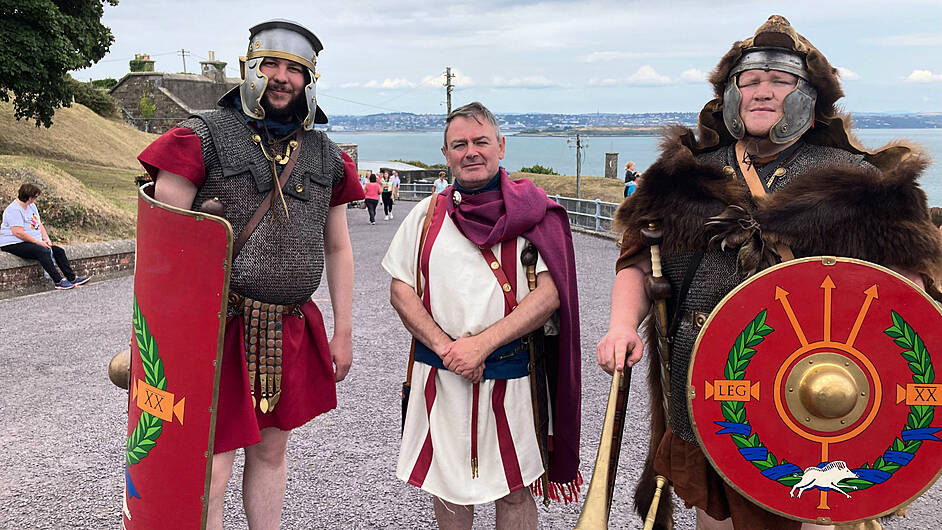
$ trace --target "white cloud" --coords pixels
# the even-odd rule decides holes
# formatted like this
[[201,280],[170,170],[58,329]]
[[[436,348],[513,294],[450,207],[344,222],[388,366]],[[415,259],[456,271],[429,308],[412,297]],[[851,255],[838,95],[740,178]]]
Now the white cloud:
[[603,78],[593,77],[588,80],[588,85],[593,86],[613,86],[619,84],[618,80],[614,78]]
[[852,81],[861,79],[861,76],[857,73],[853,71],[848,68],[842,66],[838,66],[837,69],[841,80],[846,81]]
[[643,65],[633,74],[627,78],[627,82],[631,84],[650,85],[668,84],[671,82],[670,78],[658,73],[654,68],[649,65]]
[[396,89],[403,88],[412,88],[416,87],[416,84],[404,78],[387,78],[382,81],[371,80],[364,84],[363,87],[368,88]]
[[681,74],[680,79],[685,82],[703,82],[707,80],[707,73],[695,68],[684,70]]
[[340,88],[356,88],[361,86],[359,82],[348,82],[340,85]]
[[[455,68],[452,68],[451,72],[453,76],[452,83],[454,86],[463,88],[473,86],[474,84],[473,79]],[[425,75],[420,83],[421,86],[438,88],[444,86],[445,80],[445,73],[444,71],[436,75]]]
[[929,70],[914,70],[911,74],[905,78],[905,81],[910,82],[923,83],[942,82],[942,74],[934,74]]
[[531,88],[546,88],[556,86],[556,84],[543,76],[538,75],[534,76],[527,76],[511,78],[504,78],[500,76],[496,76],[492,78],[492,85],[496,87]]

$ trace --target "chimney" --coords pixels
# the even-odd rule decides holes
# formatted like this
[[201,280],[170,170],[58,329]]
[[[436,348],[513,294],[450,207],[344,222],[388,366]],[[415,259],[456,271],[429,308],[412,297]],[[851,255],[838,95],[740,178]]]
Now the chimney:
[[202,75],[212,80],[216,83],[220,83],[224,84],[226,81],[225,70],[226,62],[218,61],[215,58],[215,54],[213,50],[208,50],[208,60],[200,62]]

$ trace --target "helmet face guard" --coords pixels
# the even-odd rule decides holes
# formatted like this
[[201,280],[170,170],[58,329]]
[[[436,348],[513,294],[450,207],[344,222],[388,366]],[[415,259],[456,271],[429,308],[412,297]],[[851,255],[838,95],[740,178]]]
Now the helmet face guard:
[[762,47],[747,49],[729,74],[723,98],[723,116],[724,122],[731,135],[738,140],[745,136],[745,126],[740,115],[742,96],[738,83],[739,74],[747,70],[780,71],[798,76],[796,87],[783,99],[783,116],[770,130],[769,137],[772,142],[778,144],[787,143],[799,137],[813,125],[817,91],[808,81],[808,74],[804,64],[804,54],[781,48]]
[[317,55],[323,48],[318,38],[303,26],[287,20],[273,20],[254,26],[250,31],[250,39],[247,55],[239,60],[243,80],[239,88],[242,110],[246,115],[260,120],[265,118],[265,110],[261,103],[269,81],[268,77],[259,69],[265,56],[291,60],[307,68],[309,81],[304,90],[307,112],[301,121],[305,130],[313,129],[315,123],[327,123],[326,116],[317,105],[315,87],[318,76],[316,68]]

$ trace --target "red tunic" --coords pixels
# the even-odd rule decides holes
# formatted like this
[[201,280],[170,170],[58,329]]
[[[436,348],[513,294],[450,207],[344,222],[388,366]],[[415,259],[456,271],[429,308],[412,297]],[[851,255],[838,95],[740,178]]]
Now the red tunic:
[[[285,316],[283,320],[282,345],[283,378],[281,396],[273,413],[263,414],[253,407],[245,361],[242,316],[232,316],[227,321],[222,360],[214,448],[214,453],[226,452],[257,443],[261,440],[260,430],[272,426],[286,431],[301,426],[318,415],[335,408],[337,404],[334,374],[326,332],[321,312],[312,300],[301,307],[302,316]],[[189,129],[177,127],[166,132],[145,149],[138,158],[151,177],[156,179],[158,172],[163,170],[183,176],[199,187],[206,180],[200,138]],[[346,153],[342,153],[344,165],[344,179],[332,188],[331,207],[363,199],[355,164]]]

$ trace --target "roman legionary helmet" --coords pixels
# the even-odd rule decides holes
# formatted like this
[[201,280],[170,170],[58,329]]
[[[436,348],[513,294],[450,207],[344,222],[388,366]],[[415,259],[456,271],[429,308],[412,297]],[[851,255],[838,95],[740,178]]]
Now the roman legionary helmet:
[[[739,113],[742,96],[737,83],[740,72],[753,69],[782,71],[796,75],[799,80],[794,90],[783,101],[783,117],[770,130],[770,140],[776,143],[786,143],[802,135],[817,121],[829,121],[838,114],[834,103],[843,95],[836,70],[808,40],[795,31],[783,16],[773,15],[757,29],[753,37],[734,43],[731,50],[724,56],[710,76],[717,99],[708,104],[701,114],[701,128],[705,125],[719,136],[719,143],[741,139],[746,131]],[[721,111],[722,123],[715,119]]]
[[[261,103],[269,79],[259,68],[264,57],[273,57],[291,60],[306,67],[308,80],[304,90],[308,113],[302,120],[303,127],[307,130],[312,129],[314,125],[327,123],[327,117],[316,104],[315,87],[317,79],[316,68],[317,54],[324,48],[318,38],[309,30],[294,22],[281,19],[275,19],[257,25],[251,28],[248,49],[245,57],[240,57],[240,68],[243,81],[238,88],[240,95],[242,109],[246,115],[258,119],[265,119],[265,110]],[[227,99],[228,94],[222,98]]]

